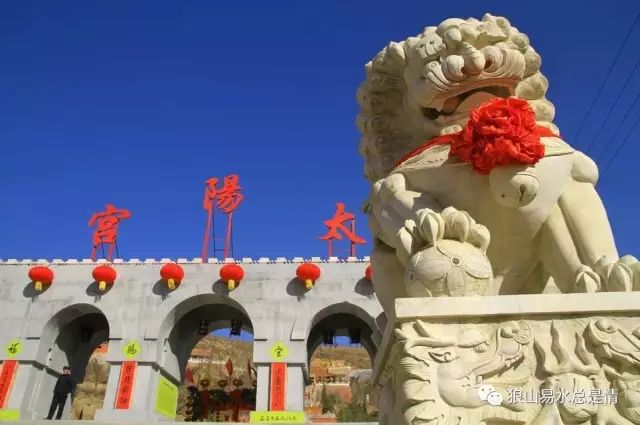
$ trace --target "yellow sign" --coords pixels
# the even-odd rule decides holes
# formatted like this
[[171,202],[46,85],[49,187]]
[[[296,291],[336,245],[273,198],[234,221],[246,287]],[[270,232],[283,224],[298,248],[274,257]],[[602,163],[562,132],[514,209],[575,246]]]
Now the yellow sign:
[[250,411],[250,422],[253,423],[305,423],[305,417],[304,412],[300,411]]
[[22,350],[22,341],[18,339],[14,339],[7,344],[5,348],[6,353],[7,357],[12,358],[19,354]]
[[20,419],[20,410],[18,409],[0,409],[0,421],[16,421]]
[[288,355],[288,349],[284,343],[280,341],[273,345],[270,350],[271,357],[277,362],[280,362],[284,360]]
[[159,377],[159,378],[156,396],[156,403],[155,408],[157,412],[171,419],[175,419],[178,399],[178,388],[170,381],[162,376]]
[[124,352],[126,358],[129,359],[134,359],[140,354],[141,350],[140,344],[135,340],[130,340],[123,348],[123,354]]

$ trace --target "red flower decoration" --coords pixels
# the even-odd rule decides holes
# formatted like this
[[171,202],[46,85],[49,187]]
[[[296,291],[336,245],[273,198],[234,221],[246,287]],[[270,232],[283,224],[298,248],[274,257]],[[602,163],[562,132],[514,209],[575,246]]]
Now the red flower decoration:
[[495,166],[514,164],[536,164],[544,155],[545,151],[544,146],[540,141],[540,136],[536,131],[535,115],[527,101],[516,98],[503,99],[499,98],[489,102],[473,110],[466,126],[461,135],[451,146],[451,155],[456,155],[463,161],[471,163],[475,169],[482,174],[488,174]]
[[401,160],[399,164],[435,145],[451,144],[450,156],[456,156],[463,161],[471,164],[475,170],[482,174],[487,174],[497,166],[516,164],[536,164],[545,154],[545,148],[539,137],[556,137],[548,128],[536,125],[535,114],[526,100],[515,98],[499,98],[488,102],[471,111],[470,118],[462,132],[437,137],[415,150]]

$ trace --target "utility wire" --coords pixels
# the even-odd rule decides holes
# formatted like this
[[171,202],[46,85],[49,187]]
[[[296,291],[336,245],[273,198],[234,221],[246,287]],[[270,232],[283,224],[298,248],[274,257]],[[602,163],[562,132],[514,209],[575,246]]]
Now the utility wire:
[[[604,175],[607,171],[618,155],[630,139],[630,137],[636,128],[640,123],[640,115],[639,113],[633,125],[630,128],[622,142],[618,147],[611,158],[606,165],[603,170],[602,175]],[[636,102],[640,99],[640,92],[634,102],[634,107]],[[629,110],[630,112],[633,108],[633,105]]]
[[[621,90],[619,91],[615,100],[601,124],[596,134],[589,144],[585,151],[585,153],[589,154],[589,152],[597,140],[616,107],[626,89],[631,81],[637,70],[640,66],[640,56],[635,64],[633,69],[627,78]],[[595,151],[594,153],[594,160],[595,158]]]
[[619,58],[623,50],[637,23],[640,18],[640,14],[637,14],[623,41],[610,66],[601,85],[598,90],[590,106],[579,127],[577,132],[574,137],[574,141],[576,142],[582,131],[586,122],[592,111],[594,106],[609,78],[612,73],[613,69]]
[[632,104],[628,109],[616,130],[612,136],[605,145],[605,151],[603,152],[602,159],[605,159],[607,151],[608,151],[607,147],[613,146],[615,144],[614,142],[621,129],[623,128],[626,121],[636,105],[640,100],[640,92],[638,92]]

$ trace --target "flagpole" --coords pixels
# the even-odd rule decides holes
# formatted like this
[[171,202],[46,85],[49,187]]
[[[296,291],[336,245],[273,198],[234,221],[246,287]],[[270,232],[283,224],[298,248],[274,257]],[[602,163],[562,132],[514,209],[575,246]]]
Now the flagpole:
[[203,246],[202,251],[202,259],[203,263],[206,263],[207,259],[207,252],[209,239],[209,235],[211,230],[212,216],[213,208],[213,204],[208,210],[208,214],[207,218],[206,227]]

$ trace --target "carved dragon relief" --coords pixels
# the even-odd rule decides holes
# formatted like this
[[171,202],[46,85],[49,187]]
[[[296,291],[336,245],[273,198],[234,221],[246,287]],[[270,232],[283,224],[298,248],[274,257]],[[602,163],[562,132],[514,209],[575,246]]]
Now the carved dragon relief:
[[[365,208],[375,240],[372,261],[376,270],[374,285],[385,310],[391,316],[393,298],[411,296],[444,296],[529,293],[541,292],[551,279],[561,292],[627,291],[640,288],[640,265],[634,257],[619,257],[604,207],[594,187],[599,173],[595,163],[563,141],[553,121],[554,107],[545,97],[549,82],[540,72],[541,58],[530,45],[529,40],[504,18],[486,15],[481,19],[447,19],[436,27],[428,27],[419,35],[398,43],[391,43],[366,65],[367,78],[358,91],[360,110],[358,125],[363,135],[360,148],[365,160],[365,173],[374,186]],[[450,145],[435,145],[405,160],[407,154],[432,138],[461,131],[468,124],[470,113],[493,99],[514,98],[527,101],[535,116],[535,124],[548,130],[539,140],[544,146],[544,156],[536,163],[497,166],[487,175],[476,172],[471,165],[452,156]],[[465,257],[469,259],[462,268],[451,259]],[[443,258],[452,260],[447,266]]]
[[[378,391],[391,384],[394,389],[393,400],[384,406],[385,413],[393,419],[384,423],[408,425],[503,425],[507,424],[534,425],[623,425],[640,424],[640,344],[639,331],[627,331],[619,320],[608,318],[568,318],[548,321],[507,320],[496,323],[429,323],[419,320],[403,323],[395,332],[394,348],[374,383]],[[536,394],[535,398],[516,398],[517,394]],[[623,319],[629,328],[629,322],[638,323],[635,318]]]
[[640,424],[640,327],[636,327],[633,331],[628,331],[613,319],[598,319],[590,322],[585,332],[589,341],[594,346],[597,357],[602,361],[606,375],[612,382],[613,386],[619,393],[617,407],[620,414],[635,424]]
[[507,386],[525,386],[531,381],[529,370],[520,366],[524,359],[524,347],[531,342],[531,329],[524,321],[509,322],[499,326],[492,334],[473,327],[462,329],[455,335],[448,336],[440,335],[423,322],[417,321],[402,330],[396,330],[396,336],[402,348],[396,364],[395,377],[397,385],[396,401],[403,412],[403,424],[474,424],[493,419],[508,423],[522,423],[527,413],[524,405],[509,403],[504,395],[501,406],[490,406],[478,396],[479,389],[488,382],[506,391]]

